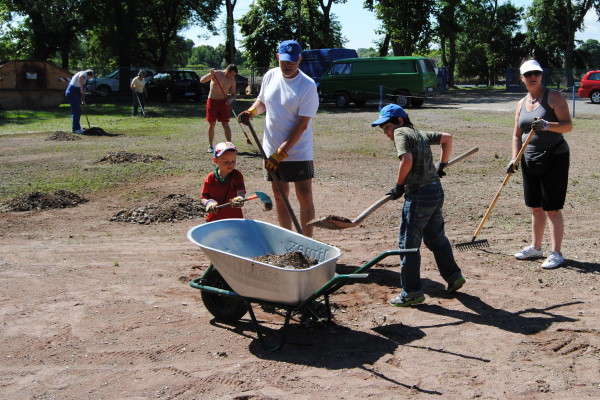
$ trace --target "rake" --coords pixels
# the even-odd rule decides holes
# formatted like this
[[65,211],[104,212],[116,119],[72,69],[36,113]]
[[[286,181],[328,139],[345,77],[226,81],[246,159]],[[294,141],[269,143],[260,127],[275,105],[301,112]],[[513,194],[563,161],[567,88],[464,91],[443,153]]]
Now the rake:
[[[455,244],[455,248],[460,251],[477,249],[487,247],[489,247],[489,243],[486,239],[476,240],[486,221],[491,213],[499,198],[502,190],[506,185],[513,173],[512,171],[508,172],[495,196],[482,219],[471,240],[472,241]],[[522,145],[516,157],[513,165],[518,165],[526,148],[534,134],[534,130],[532,128],[526,140]]]

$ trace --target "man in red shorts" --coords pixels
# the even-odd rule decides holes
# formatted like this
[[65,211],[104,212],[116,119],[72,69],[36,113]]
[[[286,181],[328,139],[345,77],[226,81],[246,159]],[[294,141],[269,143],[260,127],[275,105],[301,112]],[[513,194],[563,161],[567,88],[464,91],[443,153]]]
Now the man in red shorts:
[[209,154],[214,152],[213,142],[214,138],[214,131],[217,121],[223,125],[226,141],[231,142],[231,130],[229,124],[231,109],[231,103],[236,99],[236,85],[235,76],[238,72],[237,67],[233,64],[229,64],[224,71],[218,70],[211,68],[210,72],[202,77],[200,82],[204,83],[210,80],[210,89],[206,105],[206,121],[209,123],[208,132],[209,145],[207,151]]

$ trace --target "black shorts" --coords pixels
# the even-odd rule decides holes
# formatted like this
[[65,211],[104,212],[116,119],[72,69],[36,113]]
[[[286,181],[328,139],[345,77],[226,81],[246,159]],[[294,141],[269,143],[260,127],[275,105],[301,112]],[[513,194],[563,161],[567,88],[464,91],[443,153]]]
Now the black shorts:
[[[275,172],[276,176],[282,181],[287,182],[293,182],[302,181],[314,178],[314,169],[313,160],[307,161],[285,161],[280,163],[278,168]],[[272,181],[270,174],[265,170],[266,177],[267,181]]]
[[541,175],[532,175],[528,173],[526,164],[521,162],[525,203],[528,207],[537,208],[541,207],[544,211],[551,211],[563,209],[565,201],[568,183],[568,175],[570,159],[570,152],[554,154],[551,161],[550,169],[545,173]]

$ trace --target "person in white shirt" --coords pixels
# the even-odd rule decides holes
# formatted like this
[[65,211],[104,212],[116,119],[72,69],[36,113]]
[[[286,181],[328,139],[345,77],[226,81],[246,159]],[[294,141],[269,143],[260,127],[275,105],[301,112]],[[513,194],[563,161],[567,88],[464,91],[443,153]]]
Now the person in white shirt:
[[143,115],[144,113],[146,93],[145,83],[146,85],[145,77],[146,73],[144,70],[140,70],[137,76],[132,79],[130,86],[132,91],[133,99],[133,111],[132,116],[136,116],[138,111],[138,105],[141,109]]
[[72,132],[80,134],[83,133],[80,123],[80,119],[82,112],[81,106],[82,102],[82,99],[86,89],[87,81],[93,77],[93,71],[89,68],[88,70],[77,72],[72,78],[65,92],[65,94],[70,104],[72,116]]
[[[285,196],[289,195],[290,182],[294,182],[296,196],[300,206],[300,224],[304,235],[312,237],[313,227],[307,223],[315,217],[315,212],[312,191],[312,181],[314,177],[313,154],[313,136],[312,121],[318,110],[319,100],[316,83],[299,69],[302,49],[297,41],[287,40],[282,42],[276,55],[279,66],[270,70],[264,75],[259,95],[251,107],[239,114],[238,118],[241,123],[246,123],[258,114],[266,113],[263,142],[265,154],[269,157],[265,164],[266,171],[275,173],[280,180]],[[292,218],[274,182],[272,182],[273,190],[279,225],[287,229],[292,229]],[[269,175],[266,179],[271,180]]]

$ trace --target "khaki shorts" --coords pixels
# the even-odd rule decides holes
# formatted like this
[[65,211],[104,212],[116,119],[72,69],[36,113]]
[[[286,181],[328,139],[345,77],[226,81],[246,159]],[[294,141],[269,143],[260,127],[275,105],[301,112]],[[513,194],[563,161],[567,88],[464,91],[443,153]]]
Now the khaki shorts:
[[[313,160],[308,161],[285,161],[281,163],[275,173],[280,180],[286,182],[293,182],[302,181],[314,178],[314,171]],[[272,181],[271,176],[265,168],[265,176],[267,181]]]

